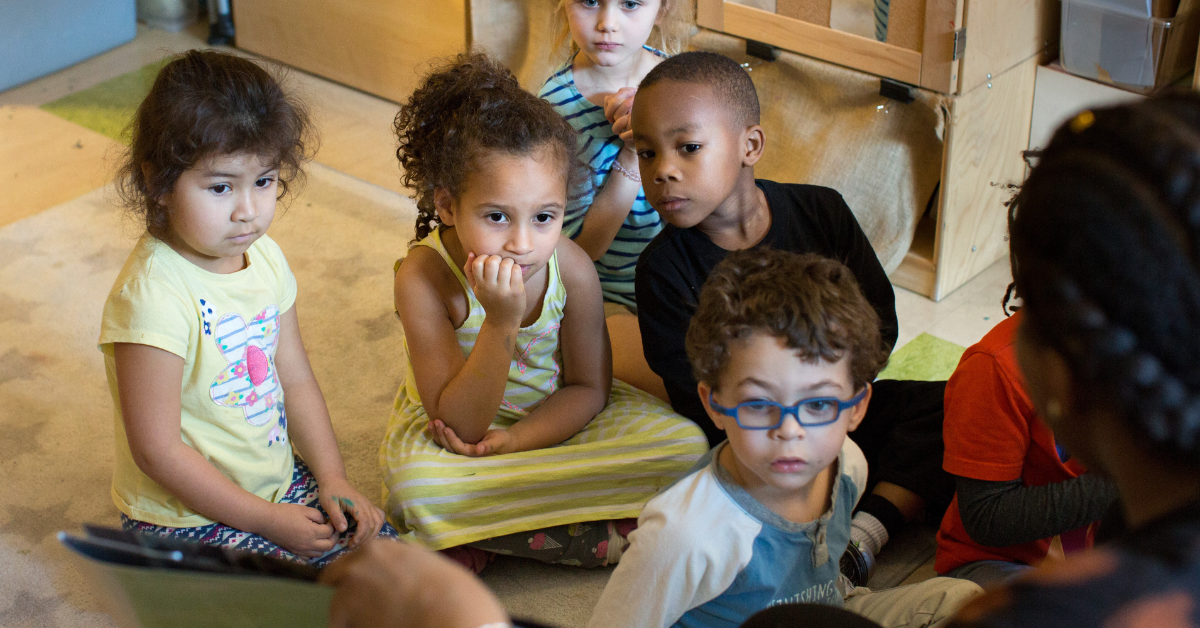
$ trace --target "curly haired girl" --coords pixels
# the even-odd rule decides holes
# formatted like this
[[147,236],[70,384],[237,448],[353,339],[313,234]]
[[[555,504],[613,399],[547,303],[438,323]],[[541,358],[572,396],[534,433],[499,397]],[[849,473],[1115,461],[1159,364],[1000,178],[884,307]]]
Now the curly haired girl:
[[522,90],[510,72],[481,54],[463,55],[428,77],[401,110],[395,124],[405,184],[414,189],[419,212],[416,241],[395,274],[395,302],[404,327],[408,361],[407,378],[398,393],[381,452],[388,514],[410,537],[434,549],[459,548],[452,555],[478,570],[484,565],[482,549],[567,564],[598,565],[618,560],[629,526],[612,522],[633,517],[655,491],[684,473],[708,448],[700,431],[657,399],[613,379],[599,282],[587,254],[561,233],[575,149],[574,131],[547,103]]

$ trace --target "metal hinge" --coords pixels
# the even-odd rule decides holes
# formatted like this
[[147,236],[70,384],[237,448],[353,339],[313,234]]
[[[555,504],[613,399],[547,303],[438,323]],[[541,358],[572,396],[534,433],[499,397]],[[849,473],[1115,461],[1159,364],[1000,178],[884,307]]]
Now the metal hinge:
[[954,46],[952,60],[958,60],[962,58],[965,50],[967,35],[965,26],[954,31]]

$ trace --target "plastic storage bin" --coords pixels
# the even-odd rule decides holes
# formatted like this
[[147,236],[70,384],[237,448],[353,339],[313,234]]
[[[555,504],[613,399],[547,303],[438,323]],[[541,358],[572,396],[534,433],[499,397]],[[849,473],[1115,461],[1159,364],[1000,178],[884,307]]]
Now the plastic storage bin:
[[1151,16],[1151,3],[1144,0],[1062,0],[1061,64],[1070,73],[1144,93],[1168,84],[1187,73],[1193,66],[1197,50],[1200,11],[1191,11],[1167,19]]
[[69,66],[132,40],[136,36],[135,0],[0,0],[0,90],[4,90]]

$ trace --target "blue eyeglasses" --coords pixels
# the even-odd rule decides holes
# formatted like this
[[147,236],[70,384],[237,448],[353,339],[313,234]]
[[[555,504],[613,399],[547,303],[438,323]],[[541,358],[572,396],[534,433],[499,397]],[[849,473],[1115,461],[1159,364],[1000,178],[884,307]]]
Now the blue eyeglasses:
[[739,427],[744,429],[759,430],[779,429],[787,415],[794,415],[801,426],[808,427],[821,426],[835,422],[844,410],[858,405],[866,396],[868,388],[864,387],[862,391],[848,401],[843,401],[835,397],[823,397],[804,399],[791,406],[787,406],[768,400],[755,400],[743,402],[732,407],[721,406],[715,402],[710,390],[709,406],[721,414],[734,418]]

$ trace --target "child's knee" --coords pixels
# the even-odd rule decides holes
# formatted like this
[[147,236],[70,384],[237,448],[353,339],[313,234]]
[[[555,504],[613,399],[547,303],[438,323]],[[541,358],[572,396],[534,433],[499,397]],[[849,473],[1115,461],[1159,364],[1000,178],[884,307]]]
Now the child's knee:
[[917,610],[919,614],[927,617],[928,621],[919,625],[935,627],[956,614],[965,604],[983,593],[983,589],[973,582],[956,578],[944,577],[937,577],[912,585],[915,589],[912,593],[913,598],[922,600]]

